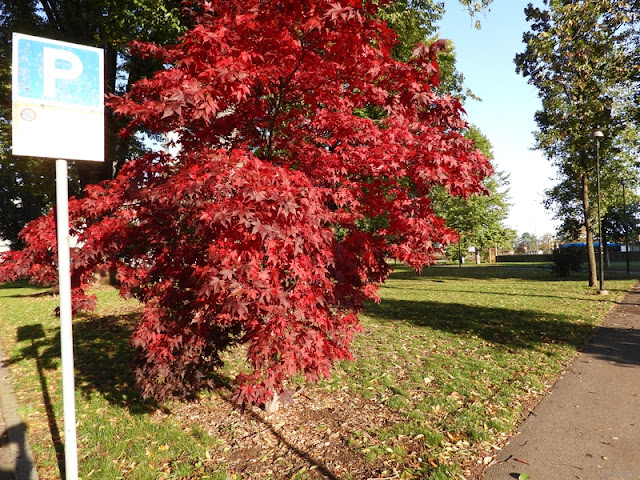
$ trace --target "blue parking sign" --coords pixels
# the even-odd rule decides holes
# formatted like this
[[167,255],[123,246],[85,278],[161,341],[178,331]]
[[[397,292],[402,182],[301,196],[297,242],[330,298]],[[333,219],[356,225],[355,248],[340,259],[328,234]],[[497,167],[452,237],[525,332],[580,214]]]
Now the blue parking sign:
[[102,92],[102,67],[101,50],[82,48],[60,44],[53,45],[30,37],[18,38],[19,44],[17,62],[18,75],[17,88],[17,98],[39,100],[72,105],[83,105],[89,107],[98,107],[103,103]]
[[13,154],[20,155],[68,159],[102,161],[104,157],[104,70],[103,51],[96,48],[14,33],[13,38],[12,92],[13,104]]

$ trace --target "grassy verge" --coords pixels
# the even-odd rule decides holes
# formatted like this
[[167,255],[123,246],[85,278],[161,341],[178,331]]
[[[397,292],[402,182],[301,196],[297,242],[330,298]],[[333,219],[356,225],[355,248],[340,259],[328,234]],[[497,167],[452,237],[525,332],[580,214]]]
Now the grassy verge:
[[[545,390],[582,345],[606,313],[634,282],[625,275],[607,277],[608,297],[601,297],[586,287],[585,276],[558,278],[543,269],[466,265],[462,267],[433,267],[419,276],[400,266],[381,290],[382,304],[370,304],[362,318],[363,330],[354,343],[354,361],[339,364],[333,376],[307,392],[322,398],[358,399],[350,414],[356,420],[367,409],[387,412],[392,421],[372,423],[354,421],[343,435],[352,459],[385,467],[379,471],[402,478],[448,479],[467,475],[495,453],[495,448],[517,424],[525,411]],[[273,468],[262,473],[248,473],[234,462],[233,451],[247,451],[242,462],[250,461],[255,433],[240,436],[236,433],[256,421],[255,416],[233,417],[234,421],[216,429],[206,415],[220,408],[219,393],[204,393],[198,402],[171,402],[161,405],[139,401],[128,368],[132,356],[128,343],[140,306],[120,300],[113,289],[99,288],[100,310],[74,319],[78,432],[81,478],[117,479],[258,478],[294,478],[293,474],[281,475]],[[62,467],[62,409],[59,364],[58,320],[51,314],[58,300],[44,291],[20,284],[0,286],[0,336],[30,439],[41,479],[59,478]],[[311,466],[287,465],[297,478],[350,478],[348,465],[341,470],[316,459]],[[303,464],[311,454],[301,448],[294,449]],[[328,425],[327,420],[313,425],[318,432]],[[266,455],[253,461],[268,464]]]
[[403,413],[408,421],[394,427],[390,435],[423,435],[428,446],[429,465],[416,463],[412,471],[438,478],[452,478],[462,465],[468,472],[482,456],[490,457],[495,443],[505,438],[521,418],[525,409],[541,395],[592,333],[593,328],[633,282],[611,277],[606,281],[611,296],[601,298],[586,286],[586,276],[558,278],[543,269],[467,265],[462,268],[452,267],[432,268],[419,277],[408,270],[399,270],[382,289],[383,303],[370,305],[363,321],[367,334],[360,337],[357,343],[354,362],[344,365],[340,380],[365,396],[381,398],[389,405]]
[[[199,458],[205,458],[205,448],[197,435],[186,433],[169,419],[157,417],[160,406],[142,402],[133,388],[129,368],[132,353],[127,344],[140,306],[120,300],[115,289],[102,288],[97,291],[100,301],[99,310],[91,315],[81,315],[74,320],[77,424],[79,457],[82,478],[116,479],[121,478],[184,478],[193,473]],[[52,313],[58,300],[42,290],[18,284],[0,287],[0,334],[21,409],[20,413],[27,425],[37,468],[41,479],[59,479],[64,468],[62,409],[62,394],[59,353],[60,349],[58,320]]]
[[[610,262],[609,267],[605,267],[605,274],[607,270],[619,272],[626,272],[626,261],[621,261],[619,262]],[[640,272],[640,261],[629,261],[629,267],[631,272]]]

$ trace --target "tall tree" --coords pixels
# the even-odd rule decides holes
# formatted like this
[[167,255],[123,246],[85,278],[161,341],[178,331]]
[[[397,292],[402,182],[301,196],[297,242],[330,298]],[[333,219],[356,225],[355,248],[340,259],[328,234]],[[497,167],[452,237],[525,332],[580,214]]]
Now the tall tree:
[[626,206],[622,204],[622,200],[619,196],[620,203],[615,208],[611,207],[603,219],[603,227],[607,232],[607,237],[610,241],[625,244],[627,236],[630,242],[637,238],[640,227],[640,199],[637,194],[632,194],[627,196],[626,201]]
[[[133,82],[149,74],[154,62],[143,61],[128,54],[126,44],[133,39],[162,43],[172,42],[183,29],[187,17],[179,15],[181,3],[188,8],[189,2],[175,0],[0,0],[0,107],[0,177],[2,181],[3,205],[0,215],[0,237],[16,241],[18,231],[30,220],[45,212],[51,205],[53,194],[53,165],[36,160],[23,158],[13,159],[10,150],[10,70],[11,32],[18,32],[89,45],[105,49],[106,67],[106,92],[119,93],[126,91]],[[442,15],[443,5],[432,0],[395,0],[379,13],[399,35],[400,40],[394,48],[399,57],[408,60],[415,44],[433,36],[435,29],[434,24]],[[102,164],[78,162],[73,171],[71,191],[78,194],[87,184],[113,177],[126,160],[140,153],[140,143],[135,135],[120,139],[116,132],[121,128],[108,110],[106,116],[106,162]],[[459,0],[473,15],[488,6],[490,1]],[[449,86],[454,79],[461,86],[461,79],[452,71],[452,75],[445,75],[443,85]]]
[[[457,236],[433,210],[428,193],[440,184],[452,195],[467,196],[484,190],[483,180],[493,172],[489,160],[463,135],[467,128],[458,99],[439,95],[437,56],[445,42],[417,46],[409,63],[398,62],[390,55],[397,35],[376,18],[377,2],[346,0],[217,0],[193,3],[194,26],[174,47],[140,43],[135,48],[158,59],[166,67],[150,79],[138,81],[124,98],[112,97],[112,108],[130,119],[129,129],[134,132],[141,124],[155,134],[174,132],[179,147],[175,155],[151,153],[127,163],[115,179],[87,189],[83,197],[70,202],[72,225],[80,246],[72,252],[75,308],[92,306],[84,291],[95,268],[117,268],[123,292],[145,302],[144,316],[133,337],[137,351],[136,380],[146,396],[190,395],[202,387],[221,363],[221,351],[238,343],[247,343],[250,371],[240,376],[235,398],[240,403],[267,401],[284,390],[286,379],[299,371],[312,381],[327,374],[335,360],[349,357],[349,345],[364,298],[377,298],[376,287],[389,273],[388,257],[398,258],[417,268],[432,262],[439,245],[447,245]],[[8,254],[0,265],[0,281],[29,275],[42,282],[55,282],[55,259],[52,254],[51,215],[30,224],[25,230],[26,249]],[[360,113],[371,105],[384,113],[373,119]]]
[[547,254],[551,254],[556,247],[557,247],[558,243],[556,236],[548,232],[540,237],[538,244],[539,244],[539,248],[543,250]]
[[[399,36],[392,53],[395,58],[402,61],[407,61],[411,58],[414,46],[420,42],[435,42],[439,37],[437,22],[441,20],[445,12],[445,2],[437,2],[433,0],[396,0],[391,2],[379,11],[378,17],[386,22],[391,29]],[[441,83],[439,88],[442,93],[449,93],[463,100],[468,96],[474,96],[464,85],[464,75],[456,69],[454,43],[448,40],[447,49],[439,53],[439,62],[441,73]],[[471,0],[458,0],[461,5],[467,8],[470,16],[474,17],[480,12],[489,8],[492,0],[475,1]],[[455,2],[451,1],[447,3],[451,7],[455,6]],[[480,28],[480,24],[478,20],[475,27]]]
[[[393,56],[398,59],[407,61],[411,56],[414,45],[432,38],[437,34],[437,22],[442,19],[445,12],[445,3],[450,6],[456,5],[454,0],[445,1],[429,0],[394,0],[387,2],[380,2],[384,4],[377,14],[379,18],[387,22],[388,26],[398,34],[398,40],[393,50]],[[489,8],[493,0],[458,0],[459,4],[467,8],[470,16],[474,17],[479,13]],[[476,20],[476,27],[480,29],[480,22]]]
[[525,252],[530,254],[532,253],[536,254],[538,247],[538,239],[535,234],[529,232],[525,232],[516,240],[516,247],[523,250]]
[[[623,202],[621,182],[626,181],[628,201],[633,202],[635,197],[634,193],[640,186],[638,178],[638,158],[640,158],[640,134],[636,125],[628,121],[611,141],[611,146],[603,160],[604,168],[601,169],[601,208],[603,221],[602,226],[606,238],[618,238],[619,228],[610,228],[617,222],[608,220],[620,217]],[[555,217],[562,222],[559,229],[560,236],[570,241],[574,241],[584,235],[583,211],[580,199],[581,193],[577,185],[566,176],[561,176],[558,183],[546,192],[545,206],[554,212]],[[613,103],[613,116],[623,115],[622,108],[635,105],[632,99],[633,93],[625,89],[615,89],[616,93]],[[598,201],[593,188],[590,192],[590,202],[593,206]]]
[[19,232],[28,220],[34,219],[46,212],[53,197],[53,166],[27,160],[17,161],[10,156],[11,134],[10,112],[11,100],[11,37],[13,31],[29,32],[29,29],[38,28],[42,23],[42,19],[38,16],[35,1],[15,2],[0,1],[0,238],[15,241]]
[[[560,200],[558,213],[566,216],[567,224],[584,227],[586,231],[590,274],[589,285],[596,286],[596,266],[593,246],[594,224],[594,211],[591,192],[596,178],[595,163],[595,143],[590,133],[599,126],[607,129],[607,135],[601,143],[602,170],[607,171],[607,162],[611,158],[612,142],[629,120],[633,105],[626,105],[615,112],[614,99],[616,89],[636,83],[638,70],[633,54],[635,29],[633,7],[630,3],[613,0],[591,0],[587,1],[545,0],[546,10],[529,5],[525,10],[528,21],[532,22],[531,30],[524,34],[525,51],[515,57],[517,71],[527,78],[530,83],[538,88],[543,108],[535,115],[539,130],[536,136],[537,147],[558,167],[560,184],[549,192]],[[576,218],[574,207],[579,204],[581,208],[580,219]]]

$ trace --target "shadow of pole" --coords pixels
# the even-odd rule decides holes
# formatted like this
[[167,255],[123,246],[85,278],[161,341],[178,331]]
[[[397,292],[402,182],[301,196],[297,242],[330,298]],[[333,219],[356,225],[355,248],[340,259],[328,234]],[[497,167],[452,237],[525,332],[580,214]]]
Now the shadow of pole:
[[17,328],[17,342],[30,340],[31,345],[23,350],[24,356],[33,358],[35,361],[40,383],[47,420],[52,440],[54,445],[57,464],[60,472],[61,478],[65,478],[64,447],[57,422],[50,395],[43,361],[38,352],[38,348],[46,345],[38,339],[45,338],[45,334],[42,324],[35,324]]

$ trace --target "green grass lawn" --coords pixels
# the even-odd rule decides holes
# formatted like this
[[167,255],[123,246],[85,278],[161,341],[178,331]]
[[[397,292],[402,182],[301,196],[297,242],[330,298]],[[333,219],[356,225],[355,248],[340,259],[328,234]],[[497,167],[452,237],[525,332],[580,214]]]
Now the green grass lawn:
[[[594,327],[636,281],[621,273],[610,273],[606,281],[609,296],[600,296],[586,285],[586,276],[555,277],[548,270],[513,266],[435,266],[419,276],[400,266],[381,290],[382,304],[369,304],[362,318],[363,331],[353,342],[354,361],[339,363],[332,377],[311,388],[295,382],[292,386],[311,398],[341,399],[355,420],[341,435],[351,457],[364,465],[379,465],[389,478],[459,479],[492,456],[522,418],[527,408],[540,397],[592,333]],[[132,355],[128,342],[140,308],[135,302],[119,300],[116,290],[104,286],[97,289],[100,310],[74,319],[79,458],[81,478],[120,479],[361,478],[349,473],[349,466],[324,463],[307,451],[291,446],[301,463],[288,465],[287,475],[272,469],[260,474],[257,466],[242,470],[233,453],[242,450],[245,464],[251,458],[249,444],[258,434],[239,436],[237,432],[259,422],[254,415],[225,414],[234,421],[216,428],[208,416],[221,409],[228,391],[205,393],[195,402],[169,402],[159,405],[139,400],[128,368]],[[52,314],[58,300],[41,289],[19,284],[0,286],[0,336],[29,436],[41,480],[59,478],[63,463],[58,319]],[[369,424],[363,420],[366,409],[385,413],[389,421]],[[271,430],[291,427],[301,435],[304,425],[278,418]],[[221,374],[232,376],[243,356],[231,354],[229,369]],[[252,463],[270,463],[269,457],[261,453]],[[321,421],[313,427],[320,432],[330,423]]]
[[[618,262],[610,262],[610,265],[607,267],[605,267],[605,274],[609,270],[613,271],[622,272],[626,272],[627,265],[625,260]],[[640,272],[640,261],[629,261],[629,267],[631,272]]]

